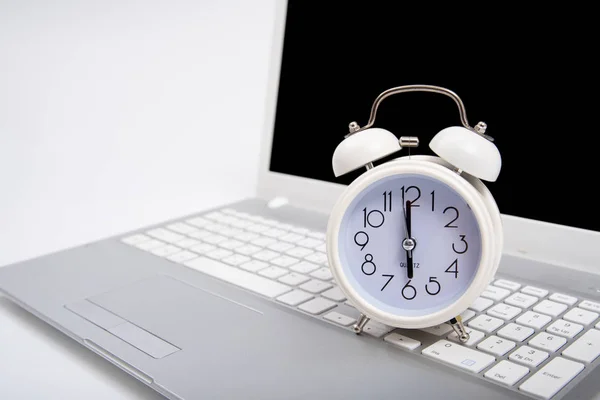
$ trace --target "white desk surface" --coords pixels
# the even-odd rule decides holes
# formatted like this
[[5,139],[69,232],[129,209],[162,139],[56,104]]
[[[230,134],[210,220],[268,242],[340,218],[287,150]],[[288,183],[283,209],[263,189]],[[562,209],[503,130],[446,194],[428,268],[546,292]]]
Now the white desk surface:
[[[274,1],[143,1],[126,0],[99,2],[92,0],[55,3],[36,0],[25,2],[0,2],[0,88],[0,266],[93,241],[251,196],[255,192],[274,13]],[[0,399],[160,399],[153,391],[7,300],[0,297]]]

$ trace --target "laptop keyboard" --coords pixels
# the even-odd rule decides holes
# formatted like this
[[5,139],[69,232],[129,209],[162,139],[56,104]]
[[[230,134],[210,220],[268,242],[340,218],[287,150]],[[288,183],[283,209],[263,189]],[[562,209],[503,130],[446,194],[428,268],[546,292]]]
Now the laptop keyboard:
[[[400,349],[417,353],[510,389],[539,398],[549,399],[570,389],[581,378],[597,366],[600,353],[600,303],[506,279],[496,279],[462,315],[471,339],[463,346],[448,323],[416,331],[396,329],[371,320],[365,327],[364,333]],[[360,313],[349,303],[335,283],[327,263],[324,233],[231,209],[221,210],[122,238],[123,243],[167,259],[247,290],[349,331]]]

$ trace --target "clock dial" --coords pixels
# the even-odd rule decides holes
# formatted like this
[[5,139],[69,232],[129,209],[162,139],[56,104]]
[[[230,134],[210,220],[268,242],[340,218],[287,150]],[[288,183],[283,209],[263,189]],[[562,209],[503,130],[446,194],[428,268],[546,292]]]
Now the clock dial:
[[358,294],[374,306],[396,315],[416,316],[434,312],[444,308],[455,302],[468,288],[475,277],[481,256],[481,234],[476,218],[468,204],[449,186],[435,179],[415,174],[390,176],[373,183],[356,196],[346,211],[341,223],[339,240],[341,264],[347,278]]

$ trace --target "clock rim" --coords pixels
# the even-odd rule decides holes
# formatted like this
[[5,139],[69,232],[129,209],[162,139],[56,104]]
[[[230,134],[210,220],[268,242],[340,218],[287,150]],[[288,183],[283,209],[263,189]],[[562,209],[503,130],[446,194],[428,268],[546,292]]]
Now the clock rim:
[[[400,158],[378,166],[365,172],[349,185],[336,202],[330,215],[327,231],[327,257],[333,275],[340,288],[353,305],[362,313],[368,317],[391,326],[410,329],[430,327],[446,322],[464,312],[485,289],[492,279],[498,267],[499,259],[494,243],[494,223],[490,212],[480,192],[467,180],[439,163],[420,159],[414,157],[410,159]],[[370,185],[383,178],[393,175],[403,175],[412,174],[422,175],[438,180],[452,188],[470,207],[479,226],[481,239],[481,254],[479,266],[471,284],[455,302],[440,310],[420,316],[400,316],[378,309],[365,300],[350,283],[342,269],[340,258],[339,233],[342,220],[354,198]]]

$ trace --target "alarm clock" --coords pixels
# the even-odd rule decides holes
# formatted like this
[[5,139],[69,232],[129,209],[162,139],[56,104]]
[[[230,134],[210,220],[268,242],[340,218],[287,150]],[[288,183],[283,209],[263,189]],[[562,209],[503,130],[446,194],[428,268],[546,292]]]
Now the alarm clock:
[[[397,328],[423,328],[449,322],[464,343],[469,337],[459,316],[483,292],[496,273],[501,257],[503,234],[500,212],[492,195],[481,180],[496,181],[501,169],[501,156],[491,137],[485,134],[486,126],[482,121],[473,128],[469,125],[463,103],[455,93],[445,88],[426,85],[409,85],[390,89],[380,94],[374,102],[368,124],[361,128],[355,121],[350,124],[350,132],[335,150],[332,161],[335,177],[366,167],[365,172],[350,184],[339,197],[330,214],[327,232],[327,256],[332,273],[341,290],[361,315],[353,329],[359,334],[370,318]],[[417,137],[397,137],[385,129],[373,127],[379,104],[391,94],[420,91],[444,94],[454,99],[459,109],[462,125],[443,129],[431,141],[429,146],[437,156],[405,156],[374,166],[374,162],[407,147],[417,147],[419,142]]]

